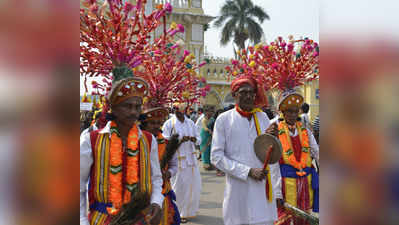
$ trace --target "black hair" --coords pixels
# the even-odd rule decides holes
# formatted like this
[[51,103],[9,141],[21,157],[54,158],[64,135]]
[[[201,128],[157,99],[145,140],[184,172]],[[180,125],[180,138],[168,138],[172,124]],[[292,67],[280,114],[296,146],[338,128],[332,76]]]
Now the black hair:
[[116,116],[114,114],[110,113],[106,113],[105,116],[105,120],[108,121],[115,120],[116,118]]
[[221,109],[220,109],[216,111],[214,115],[215,120],[221,113],[225,112],[225,110]]
[[147,127],[147,122],[145,121],[147,117],[145,114],[140,114],[139,118],[138,119],[140,122],[140,126],[139,124],[140,129],[146,130],[145,129],[146,125]]
[[269,119],[273,119],[274,117],[274,115],[272,111],[270,110],[272,109],[266,108],[264,111],[267,115]]
[[301,108],[304,113],[308,113],[309,111],[309,107],[310,109],[309,104],[305,103],[303,103],[301,107]]

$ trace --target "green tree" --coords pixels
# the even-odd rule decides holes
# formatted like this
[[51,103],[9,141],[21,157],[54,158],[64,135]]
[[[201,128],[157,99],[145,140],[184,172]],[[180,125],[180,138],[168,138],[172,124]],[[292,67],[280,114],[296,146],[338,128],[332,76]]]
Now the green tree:
[[[260,42],[263,34],[263,30],[260,24],[262,24],[265,19],[270,19],[269,15],[265,12],[263,8],[253,4],[252,0],[227,0],[220,10],[220,15],[214,23],[215,27],[219,28],[223,26],[221,34],[222,34],[220,42],[223,47],[232,40],[238,49],[245,49],[245,43],[248,39],[255,44]],[[256,18],[259,22],[255,21]]]

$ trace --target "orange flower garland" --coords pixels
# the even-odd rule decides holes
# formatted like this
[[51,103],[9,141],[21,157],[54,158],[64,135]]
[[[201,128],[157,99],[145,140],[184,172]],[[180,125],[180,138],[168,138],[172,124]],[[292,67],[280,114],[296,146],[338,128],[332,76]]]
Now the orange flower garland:
[[113,120],[111,123],[111,131],[110,154],[110,166],[109,182],[110,180],[109,189],[109,200],[112,204],[112,208],[107,208],[108,213],[112,215],[116,215],[119,211],[122,206],[130,201],[132,192],[137,188],[137,184],[139,180],[138,169],[139,171],[139,156],[138,143],[139,139],[138,134],[138,129],[136,124],[130,129],[127,140],[127,154],[128,154],[126,166],[127,166],[126,173],[126,186],[125,188],[130,191],[125,191],[122,201],[123,186],[122,188],[122,170],[123,154],[122,141],[118,132],[116,123]]
[[310,151],[308,134],[307,133],[306,128],[302,127],[302,124],[299,122],[296,123],[296,127],[300,138],[302,149],[300,161],[298,162],[295,157],[291,140],[288,127],[285,121],[283,121],[279,123],[279,138],[283,148],[283,157],[285,157],[286,156],[290,164],[290,165],[299,170],[300,171],[296,172],[298,176],[303,176],[307,173],[301,170],[307,167]]

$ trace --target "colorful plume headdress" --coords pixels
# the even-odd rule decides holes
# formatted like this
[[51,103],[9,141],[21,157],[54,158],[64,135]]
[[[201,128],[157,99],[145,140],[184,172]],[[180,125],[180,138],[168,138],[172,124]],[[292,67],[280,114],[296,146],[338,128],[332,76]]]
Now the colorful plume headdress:
[[128,2],[123,3],[122,0],[106,0],[102,5],[98,5],[97,1],[93,0],[85,0],[80,11],[80,73],[84,78],[85,91],[88,92],[87,83],[87,77],[95,78],[92,84],[94,90],[91,94],[98,95],[104,95],[111,90],[112,84],[119,80],[133,76],[132,69],[141,64],[143,59],[145,45],[149,42],[150,35],[162,22],[162,17],[165,21],[165,15],[171,12],[172,8],[170,4],[158,5],[156,10],[146,17],[144,8],[146,1],[138,0],[136,6]]
[[319,77],[319,47],[317,43],[307,38],[298,40],[293,39],[290,35],[288,42],[279,37],[276,41],[269,44],[260,44],[248,47],[248,51],[244,50],[238,52],[239,60],[232,60],[233,67],[225,68],[234,76],[239,76],[248,75],[252,76],[259,82],[263,82],[265,90],[276,88],[281,92],[280,103],[287,97],[296,93],[295,88]]
[[176,29],[183,32],[184,28],[180,25],[172,23],[170,28],[159,38],[154,41],[154,43],[146,45],[144,49],[145,54],[142,58],[142,64],[134,69],[134,74],[146,80],[149,84],[149,98],[147,104],[147,108],[170,105],[175,102],[184,102],[190,105],[198,102],[200,97],[204,97],[210,88],[206,83],[205,79],[199,77],[196,71],[202,66],[206,64],[206,61],[198,65],[195,61],[195,56],[187,50],[183,50],[183,44],[174,41],[173,36]]
[[[85,88],[87,92],[86,81],[88,77],[100,78],[92,81],[93,95],[104,95],[111,90],[112,84],[121,79],[134,76],[143,78],[149,85],[148,95],[149,99],[149,107],[154,107],[178,101],[193,104],[211,88],[205,85],[206,81],[198,77],[195,71],[206,63],[196,64],[194,55],[183,49],[183,45],[173,42],[173,36],[179,32],[184,32],[184,26],[173,23],[167,31],[165,14],[172,12],[170,3],[157,5],[157,9],[148,16],[144,14],[144,1],[139,0],[135,6],[130,3],[123,3],[119,0],[108,0],[99,8],[95,1],[88,1],[84,3],[87,9],[81,9],[81,61],[80,70],[85,79]],[[149,42],[150,33],[160,25],[164,25],[164,34],[152,43]],[[110,10],[106,11],[107,5]]]
[[[88,77],[93,80],[91,84],[93,88],[92,95],[107,96],[110,104],[118,104],[129,96],[137,96],[144,97],[148,95],[148,86],[147,82],[133,75],[132,69],[141,64],[143,60],[145,46],[150,42],[150,34],[160,25],[165,22],[167,13],[171,13],[172,9],[171,4],[157,5],[156,10],[149,15],[145,15],[145,0],[137,0],[136,6],[128,2],[123,3],[122,0],[106,0],[100,5],[94,0],[86,0],[82,3],[83,7],[80,11],[80,74],[84,79],[85,92],[88,92]],[[106,124],[105,114],[109,111],[109,104],[105,104],[103,108],[103,116],[100,120],[100,128]],[[177,27],[172,33],[178,31]]]

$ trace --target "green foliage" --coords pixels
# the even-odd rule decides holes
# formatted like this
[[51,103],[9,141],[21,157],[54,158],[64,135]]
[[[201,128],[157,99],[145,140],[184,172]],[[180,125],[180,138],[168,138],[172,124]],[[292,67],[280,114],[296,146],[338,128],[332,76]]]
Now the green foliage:
[[[224,46],[232,40],[237,45],[239,49],[245,48],[245,43],[248,39],[255,44],[259,43],[261,39],[263,34],[263,30],[260,25],[266,19],[270,19],[269,15],[260,7],[253,4],[251,0],[227,0],[220,10],[220,15],[214,23],[215,27],[219,28],[223,27],[221,33],[221,38],[220,43]],[[258,22],[254,20],[256,18]]]

